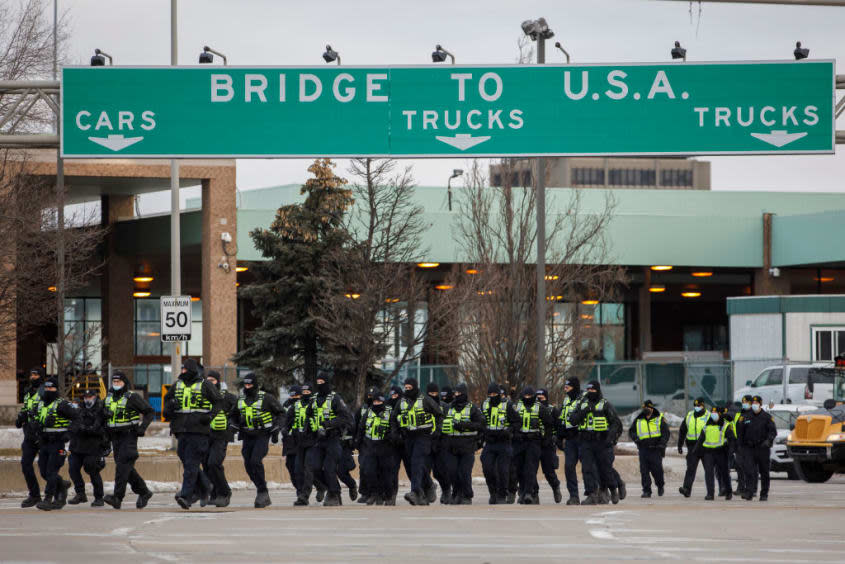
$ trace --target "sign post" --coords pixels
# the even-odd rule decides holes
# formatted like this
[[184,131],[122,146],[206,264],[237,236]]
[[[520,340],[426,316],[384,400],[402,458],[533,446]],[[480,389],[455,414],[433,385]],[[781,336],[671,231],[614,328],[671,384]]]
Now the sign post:
[[160,333],[162,342],[174,342],[189,341],[191,337],[192,317],[191,296],[162,296],[160,299],[161,321],[161,326]]
[[798,62],[664,63],[608,65],[538,65],[443,67],[214,67],[67,67],[63,69],[61,145],[63,157],[179,158],[188,157],[364,157],[567,156],[834,153],[835,62],[815,60]]

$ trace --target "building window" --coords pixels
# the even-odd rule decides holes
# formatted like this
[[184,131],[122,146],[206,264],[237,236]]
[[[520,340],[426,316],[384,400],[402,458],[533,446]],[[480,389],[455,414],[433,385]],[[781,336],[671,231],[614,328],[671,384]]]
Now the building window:
[[812,329],[813,343],[813,362],[832,362],[835,357],[841,354],[845,353],[845,327],[821,327]]
[[652,169],[611,169],[609,172],[609,184],[613,186],[656,186],[656,171]]
[[605,183],[605,172],[603,168],[572,168],[572,177],[573,185],[578,186],[603,186]]
[[491,181],[491,185],[495,187],[500,187],[502,184],[502,175],[499,173],[493,173]]
[[[134,330],[135,356],[169,356],[171,352],[171,343],[162,343],[160,331],[160,304],[158,299],[135,299]],[[182,355],[200,357],[203,353],[202,342],[202,308],[201,301],[192,301],[192,317],[191,340],[182,344]]]
[[523,180],[522,186],[524,187],[528,187],[533,185],[532,174],[530,170],[527,170],[522,172],[522,182]]
[[66,336],[65,357],[65,362],[72,367],[74,373],[79,374],[100,371],[102,362],[102,298],[65,298],[65,332]]
[[674,186],[693,187],[693,174],[692,170],[686,170],[670,169],[661,171],[661,186]]

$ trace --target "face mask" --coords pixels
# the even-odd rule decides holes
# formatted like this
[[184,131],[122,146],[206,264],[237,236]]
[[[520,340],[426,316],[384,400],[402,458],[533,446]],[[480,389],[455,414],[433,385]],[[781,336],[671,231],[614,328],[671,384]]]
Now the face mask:
[[462,406],[466,404],[467,402],[467,396],[463,394],[459,394],[454,396],[454,400],[453,403],[457,406]]
[[696,413],[700,413],[703,409],[703,407],[701,406],[696,406],[695,405],[694,410]]
[[644,413],[646,418],[650,418],[653,414],[653,410],[649,409],[647,410],[645,410]]
[[751,406],[754,413],[756,413],[760,412],[761,409],[761,405],[759,404],[752,404],[752,406]]
[[366,399],[366,403],[368,406],[372,406],[373,404],[373,398],[369,396]]
[[123,382],[119,384],[113,384],[112,386],[113,390],[118,392],[122,390],[124,386]]
[[501,400],[500,396],[491,396],[487,399],[489,399],[489,404],[493,406],[497,406],[500,404]]
[[413,388],[409,389],[405,389],[404,396],[410,400],[412,400],[416,399],[417,395],[417,389]]
[[712,421],[717,421],[719,418],[719,414],[715,413],[711,413],[710,417]]
[[331,389],[330,384],[326,382],[322,382],[324,383],[318,383],[317,385],[318,393],[322,395],[327,395],[330,393]]
[[382,404],[373,404],[372,407],[373,411],[377,414],[381,414],[384,410],[385,406],[382,402]]
[[49,404],[53,402],[58,396],[58,392],[56,391],[49,391],[45,390],[43,393],[43,399],[44,403]]
[[529,407],[533,406],[535,399],[532,395],[531,397],[523,397],[523,404]]
[[588,391],[586,395],[587,395],[588,399],[592,400],[596,400],[598,397],[598,392],[596,391]]
[[85,398],[84,401],[85,406],[89,408],[93,407],[94,405],[96,400],[93,398]]
[[244,392],[246,396],[250,396],[251,397],[257,394],[257,388],[254,386],[250,388],[244,388]]
[[747,403],[742,403],[742,408],[743,410],[747,410],[750,409],[750,405]]

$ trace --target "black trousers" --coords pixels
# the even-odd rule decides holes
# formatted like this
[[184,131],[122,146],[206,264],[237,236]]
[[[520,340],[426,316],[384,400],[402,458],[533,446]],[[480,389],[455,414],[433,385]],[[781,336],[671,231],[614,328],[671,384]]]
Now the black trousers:
[[[395,445],[391,445],[394,454],[393,461],[393,469],[390,473],[393,478],[394,486],[393,496],[398,495],[398,477],[400,469],[403,465],[405,449],[403,441],[401,444]],[[405,465],[406,473],[409,465]]]
[[491,496],[505,497],[508,492],[509,480],[512,458],[512,450],[510,441],[496,441],[494,442],[486,442],[482,451],[481,458],[483,472],[488,489]]
[[600,484],[601,488],[618,488],[623,481],[614,466],[615,460],[614,445],[607,445],[607,459],[610,466],[610,473],[611,481],[607,482],[603,480],[600,480]]
[[449,492],[453,486],[449,469],[449,456],[446,450],[446,438],[441,438],[432,441],[431,466],[433,478],[437,481],[443,492]]
[[745,458],[746,468],[745,472],[747,491],[753,495],[757,493],[758,478],[760,482],[760,495],[768,494],[770,486],[770,447],[763,445],[751,448],[746,448]]
[[216,438],[209,439],[209,446],[204,464],[204,471],[210,481],[212,486],[212,490],[211,494],[215,497],[225,497],[231,495],[231,490],[225,475],[224,466],[224,462],[227,454],[228,440]]
[[[567,490],[570,496],[577,498],[579,497],[578,481],[577,477],[576,468],[580,458],[580,443],[578,439],[573,437],[565,439],[564,446],[564,470]],[[582,475],[584,470],[582,466]]]
[[328,492],[340,496],[340,485],[337,474],[342,453],[342,449],[339,438],[326,437],[307,450],[305,461],[305,468],[303,484],[303,490],[309,497],[314,481],[318,480],[325,485]]
[[[554,444],[541,443],[540,466],[547,482],[554,491],[560,487],[560,481],[556,472],[559,467],[559,459],[557,454],[557,450]],[[533,493],[539,495],[539,486]]]
[[297,473],[297,461],[299,448],[290,448],[285,457],[285,464],[289,474],[292,484],[297,492],[298,493],[301,487],[301,473]]
[[610,458],[611,451],[603,440],[582,440],[580,445],[581,458],[581,462],[583,466],[583,476],[585,484],[585,491],[588,495],[596,493],[599,487],[604,487],[613,488],[617,487],[617,481],[613,472],[612,461]]
[[704,452],[701,459],[704,467],[706,491],[708,496],[714,496],[715,490],[715,481],[714,479],[716,475],[721,475],[724,482],[729,483],[727,476],[728,472],[728,452],[726,447],[714,448],[703,448]]
[[85,486],[81,471],[84,467],[85,472],[89,475],[92,486],[95,499],[102,499],[104,495],[103,486],[103,482],[100,473],[104,465],[102,458],[99,454],[90,454],[71,452],[68,460],[69,468],[69,475],[74,485],[75,492],[78,494],[85,494]]
[[691,491],[692,486],[695,480],[698,465],[702,458],[702,453],[695,451],[688,445],[688,451],[686,457],[686,470],[683,485],[684,488]]
[[447,473],[447,478],[452,490],[454,497],[461,497],[469,499],[473,499],[472,476],[472,471],[475,460],[475,452],[471,450],[454,449],[449,447],[447,440],[445,445],[441,443],[441,455],[443,456]]
[[405,467],[411,482],[411,490],[421,495],[430,489],[433,485],[430,474],[431,466],[431,438],[429,433],[411,435],[405,436],[404,443],[405,450],[404,457]]
[[744,447],[738,447],[735,452],[733,459],[733,465],[737,473],[737,490],[740,492],[744,491],[747,487],[746,470],[747,465],[746,458],[747,449]]
[[540,439],[523,439],[521,440],[515,440],[512,445],[513,451],[513,466],[515,466],[519,475],[519,479],[518,492],[521,497],[527,494],[533,494],[538,489],[537,474],[539,467],[541,451]]
[[115,433],[112,438],[112,446],[114,459],[116,464],[115,473],[114,497],[120,500],[124,499],[127,482],[134,493],[139,495],[148,491],[147,485],[135,469],[134,465],[139,455],[137,449],[137,437],[133,428]]
[[652,493],[652,478],[659,489],[665,486],[663,463],[662,462],[662,449],[650,448],[638,448],[639,465],[641,476],[641,481],[643,493]]
[[270,437],[269,433],[263,432],[253,434],[245,434],[242,443],[242,456],[244,460],[245,470],[259,493],[267,491],[263,461],[269,450],[269,443]]
[[198,482],[202,464],[206,459],[209,447],[209,436],[197,433],[180,433],[177,437],[178,442],[177,453],[183,466],[183,479],[181,491],[179,495],[189,500],[193,495]]
[[367,496],[376,496],[386,499],[394,496],[397,485],[398,456],[395,449],[390,444],[381,444],[385,441],[373,441],[363,448],[367,454],[363,457],[359,456],[362,484],[367,484]]
[[59,480],[60,480],[59,471],[64,464],[66,458],[65,443],[61,440],[54,440],[41,443],[38,455],[38,464],[41,477],[46,481],[45,490],[45,495],[49,497],[54,496],[59,492],[60,487]]
[[337,468],[337,478],[350,489],[358,487],[355,480],[350,473],[356,466],[354,461],[353,452],[351,448],[343,444],[340,459]]
[[29,496],[36,498],[42,496],[34,467],[34,463],[39,451],[39,444],[36,440],[24,439],[21,446],[22,453],[21,460],[21,466],[29,494]]
[[365,474],[364,467],[366,463],[366,459],[369,454],[369,445],[367,441],[364,441],[359,448],[358,457],[358,463],[360,468],[359,477],[359,483],[358,485],[360,494],[364,497],[371,495],[369,486],[367,482],[368,478]]

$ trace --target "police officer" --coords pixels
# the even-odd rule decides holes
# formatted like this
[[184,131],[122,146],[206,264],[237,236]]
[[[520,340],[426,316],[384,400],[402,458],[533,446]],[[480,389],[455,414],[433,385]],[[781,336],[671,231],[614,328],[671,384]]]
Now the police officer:
[[[564,467],[567,490],[569,495],[566,505],[580,505],[579,489],[576,470],[580,457],[580,450],[577,427],[569,421],[569,416],[579,401],[581,393],[580,386],[580,380],[576,377],[570,377],[565,381],[564,388],[565,395],[561,407],[561,411],[557,423],[558,440],[563,441],[562,449],[564,453]],[[582,475],[585,468],[582,467]]]
[[642,498],[650,498],[652,494],[652,476],[657,487],[657,496],[663,496],[665,487],[664,472],[662,460],[670,437],[669,427],[660,411],[656,408],[651,400],[645,400],[640,413],[636,418],[629,429],[629,437],[637,445],[642,485]]
[[538,490],[537,475],[539,467],[541,451],[541,442],[546,428],[553,426],[552,418],[550,409],[537,402],[534,387],[527,386],[522,389],[521,397],[514,407],[519,423],[515,431],[512,445],[513,453],[513,465],[518,473],[518,504],[539,504],[539,498],[534,497],[534,492]]
[[309,494],[305,495],[303,487],[305,470],[305,462],[307,451],[314,443],[314,437],[306,427],[306,414],[312,398],[311,384],[305,383],[298,387],[299,397],[288,407],[282,426],[282,435],[291,438],[295,448],[292,477],[292,481],[297,491],[297,499],[294,503],[295,506],[308,505]]
[[65,505],[70,482],[65,481],[59,474],[59,470],[64,464],[66,456],[65,444],[68,438],[68,429],[71,420],[77,418],[73,405],[59,397],[58,384],[55,378],[49,377],[44,380],[42,395],[38,408],[37,421],[40,429],[38,463],[40,473],[45,482],[45,499],[35,505],[38,509],[47,510],[61,509]]
[[449,483],[452,488],[452,495],[445,503],[456,505],[471,505],[473,496],[472,483],[472,472],[477,446],[478,434],[485,429],[485,418],[481,411],[468,400],[466,383],[459,383],[454,390],[454,399],[445,414],[442,424],[442,438],[441,447]]
[[404,463],[411,482],[411,491],[403,496],[412,505],[427,505],[436,499],[436,490],[430,475],[432,434],[439,429],[442,418],[442,412],[438,402],[428,395],[420,395],[418,384],[415,378],[407,378],[404,383],[404,396],[398,402],[398,409],[394,409],[392,416],[396,420],[395,425],[399,428],[403,438],[404,448]]
[[615,505],[619,500],[619,483],[614,472],[610,448],[618,436],[621,429],[621,423],[611,403],[603,398],[599,382],[594,380],[587,384],[584,395],[570,414],[568,421],[579,428],[579,439],[581,450],[581,462],[584,467],[583,474],[587,496],[582,505],[593,505],[600,503],[599,486],[608,487],[610,499]]
[[[183,466],[183,479],[181,491],[174,497],[179,506],[186,510],[190,508],[199,478],[200,467],[208,455],[210,434],[212,421],[220,410],[220,398],[217,388],[208,381],[203,379],[195,360],[186,357],[182,364],[181,374],[174,385],[170,387],[163,401],[165,417],[170,420],[170,433],[176,436],[178,443],[178,455]],[[205,499],[210,492],[203,492]]]
[[[391,437],[390,444],[394,450],[393,463],[394,461],[394,468],[391,474],[394,478],[394,491],[392,497],[392,503],[385,503],[385,505],[395,505],[395,501],[398,494],[398,476],[400,468],[403,463],[405,450],[404,441],[400,430],[396,426],[396,433]],[[391,408],[391,416],[396,424],[395,414],[399,408],[399,404],[404,394],[403,388],[397,385],[392,385],[386,400],[386,405]],[[406,473],[410,478],[410,473]]]
[[482,467],[489,494],[489,504],[507,504],[509,477],[512,460],[512,438],[515,428],[521,423],[518,419],[511,403],[502,397],[499,384],[491,383],[488,387],[488,394],[482,405],[482,413],[485,420],[484,437],[484,444],[481,456]]
[[356,467],[353,455],[354,453],[354,436],[355,426],[354,421],[349,425],[344,427],[341,439],[341,455],[337,467],[337,479],[348,488],[348,494],[351,501],[358,499],[359,493],[358,485],[351,473]]
[[328,491],[323,506],[341,506],[340,487],[337,474],[342,452],[340,439],[346,429],[352,427],[354,420],[342,398],[332,390],[328,374],[319,374],[316,380],[317,393],[308,406],[306,412],[306,426],[315,438],[314,444],[306,453],[303,489],[307,500],[316,477],[325,484]]
[[[735,440],[732,424],[723,417],[720,408],[713,406],[708,419],[693,448],[699,453],[703,463],[705,473],[706,495],[705,500],[714,500],[715,485],[714,481],[715,473],[721,474],[725,482],[729,483],[728,472],[728,453],[729,447]],[[732,491],[728,490],[726,494],[726,500],[732,499]]]
[[42,500],[40,488],[33,465],[39,450],[39,427],[37,422],[38,408],[40,400],[40,393],[44,375],[41,366],[30,369],[29,378],[23,400],[23,405],[16,419],[16,427],[23,429],[24,437],[21,447],[22,452],[21,463],[22,470],[28,490],[28,495],[21,503],[22,508],[32,507]]
[[128,389],[130,382],[122,371],[113,372],[111,389],[105,400],[105,412],[108,435],[112,443],[112,452],[116,465],[113,495],[104,495],[104,502],[116,509],[120,509],[125,493],[127,482],[137,496],[136,507],[140,510],[146,506],[153,495],[142,478],[134,468],[138,456],[137,443],[138,437],[142,437],[153,420],[155,412],[142,395]]
[[[733,459],[733,465],[737,473],[737,488],[734,494],[739,496],[743,496],[746,486],[745,471],[747,466],[746,457],[747,449],[737,440],[736,446]],[[742,417],[751,413],[752,396],[747,394],[741,398],[740,410],[739,408],[732,419],[732,424],[735,435],[739,438],[739,432],[738,425]]]
[[369,487],[366,482],[367,478],[363,469],[365,464],[365,460],[368,455],[366,449],[367,443],[364,441],[367,411],[371,408],[374,396],[380,393],[376,387],[370,387],[367,391],[364,399],[360,407],[355,414],[355,420],[353,432],[353,447],[358,449],[358,460],[360,468],[358,494],[359,492],[358,503],[366,504],[369,496]]
[[[562,495],[560,489],[560,481],[556,472],[559,467],[559,458],[557,454],[557,448],[555,444],[555,430],[554,425],[549,425],[544,427],[544,432],[541,444],[540,462],[542,471],[547,482],[552,489],[555,503],[560,503],[562,500]],[[538,388],[535,393],[537,400],[543,405],[550,409],[553,424],[560,418],[560,410],[549,402],[547,389],[542,388]],[[535,498],[539,499],[539,491],[537,490],[533,492]]]
[[296,423],[295,414],[293,421],[289,424],[287,420],[288,414],[293,406],[300,402],[302,395],[302,389],[300,385],[292,385],[289,391],[289,397],[282,405],[285,415],[282,424],[282,455],[285,459],[285,464],[293,486],[298,493],[302,485],[300,482],[301,474],[296,472],[297,452],[297,433],[295,429]]
[[263,461],[269,450],[270,435],[276,430],[283,411],[276,397],[271,394],[259,389],[259,381],[257,376],[251,372],[242,377],[243,393],[238,399],[238,427],[242,441],[242,455],[246,472],[256,487],[257,493],[254,503],[254,508],[262,508],[272,505],[266,482]]
[[395,505],[395,493],[397,476],[395,471],[396,467],[397,450],[391,443],[398,433],[392,413],[392,407],[385,403],[385,396],[376,389],[371,396],[372,402],[366,409],[362,417],[362,423],[358,428],[357,438],[367,456],[361,460],[361,480],[367,484],[369,493],[366,505]]
[[212,487],[210,498],[210,503],[218,507],[225,507],[229,505],[231,498],[231,489],[225,476],[224,463],[227,454],[228,444],[234,440],[232,423],[238,418],[237,403],[238,399],[235,395],[228,392],[226,385],[221,379],[219,372],[210,369],[206,376],[207,381],[217,390],[220,397],[219,410],[211,421],[208,453],[203,464],[204,471],[211,483]]
[[742,497],[746,500],[750,500],[757,494],[758,476],[760,481],[760,501],[767,501],[770,483],[770,452],[777,434],[777,430],[771,415],[762,409],[763,402],[761,396],[755,395],[752,399],[750,413],[741,416],[737,425],[740,443],[744,450],[746,488]]
[[690,497],[698,466],[703,452],[696,452],[693,448],[709,418],[708,414],[705,408],[705,399],[700,397],[695,400],[693,409],[687,413],[679,429],[678,442],[678,453],[683,455],[683,446],[686,442],[687,449],[686,462],[686,470],[683,485],[679,488],[679,492],[686,497]]
[[104,506],[103,498],[104,496],[103,483],[100,473],[105,466],[105,454],[108,444],[106,436],[105,415],[103,408],[103,402],[99,399],[97,390],[89,389],[83,393],[83,400],[77,410],[77,416],[71,423],[69,428],[70,438],[69,474],[75,489],[75,496],[67,502],[74,505],[86,502],[85,484],[81,472],[83,468],[89,476],[92,486],[94,499],[90,506],[95,507]]
[[[449,475],[446,464],[447,457],[442,448],[442,429],[438,429],[431,437],[431,472],[434,479],[440,486],[441,491],[440,504],[448,504],[451,497],[451,485],[449,481]],[[426,394],[435,402],[440,406],[441,411],[445,414],[449,406],[442,401],[438,383],[431,381],[426,388]]]

